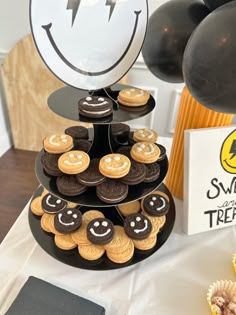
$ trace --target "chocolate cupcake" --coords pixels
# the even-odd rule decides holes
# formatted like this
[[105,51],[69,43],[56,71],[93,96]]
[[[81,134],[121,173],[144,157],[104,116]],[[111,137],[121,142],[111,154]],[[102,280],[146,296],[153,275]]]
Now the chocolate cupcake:
[[208,291],[207,296],[207,300],[212,313],[212,315],[232,315],[236,314],[236,283],[231,281],[222,280],[216,282],[211,285]]

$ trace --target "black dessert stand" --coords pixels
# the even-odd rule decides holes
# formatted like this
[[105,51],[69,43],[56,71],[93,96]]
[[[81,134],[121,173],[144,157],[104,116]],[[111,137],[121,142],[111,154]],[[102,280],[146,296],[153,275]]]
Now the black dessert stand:
[[[30,229],[37,243],[41,246],[43,250],[56,259],[68,265],[83,269],[92,270],[109,270],[121,268],[133,265],[146,259],[160,249],[170,236],[175,222],[175,205],[172,197],[169,191],[163,183],[158,189],[168,195],[170,202],[170,209],[166,217],[166,222],[164,226],[157,235],[157,243],[151,250],[145,251],[135,250],[134,254],[131,260],[126,263],[122,264],[113,263],[113,262],[109,260],[105,254],[98,260],[94,261],[87,261],[80,256],[77,248],[72,250],[67,251],[59,249],[55,244],[54,239],[54,235],[46,232],[41,227],[40,220],[41,218],[34,215],[29,207],[28,213]],[[97,208],[99,211],[103,212],[106,217],[112,220],[115,225],[123,225],[123,218],[118,213],[115,207],[109,207],[109,209]],[[40,195],[42,191],[42,187],[38,188],[33,197],[34,198]],[[91,209],[87,207],[81,207],[80,209],[82,213]]]
[[[116,264],[109,260],[106,255],[96,261],[87,261],[80,256],[77,249],[66,251],[59,249],[54,242],[54,235],[43,231],[40,224],[40,218],[36,216],[29,209],[29,222],[32,233],[39,245],[49,254],[58,260],[72,266],[84,269],[95,270],[108,270],[120,268],[135,264],[147,258],[160,249],[170,235],[174,225],[175,219],[175,207],[173,199],[169,191],[162,182],[166,175],[168,168],[168,160],[167,157],[158,162],[160,169],[160,174],[158,179],[151,183],[143,183],[129,187],[128,195],[120,204],[127,203],[135,200],[139,200],[157,189],[163,191],[168,195],[170,202],[170,209],[166,217],[166,223],[157,236],[157,244],[150,250],[146,251],[142,251],[135,249],[134,255],[130,261],[124,264]],[[78,100],[87,96],[91,95],[91,92],[82,91],[71,87],[65,87],[55,92],[49,97],[48,102],[49,108],[59,115],[68,119],[76,121],[88,122],[93,124],[93,143],[88,153],[91,158],[99,158],[105,155],[116,151],[118,144],[111,131],[111,124],[118,123],[135,119],[142,117],[150,113],[155,108],[155,101],[151,95],[147,104],[138,108],[133,108],[122,106],[116,101],[119,91],[130,86],[116,84],[109,89],[93,92],[102,96],[107,96],[111,98],[113,102],[113,115],[107,118],[101,119],[85,119],[78,114]],[[58,191],[56,183],[56,178],[47,174],[42,167],[41,160],[44,150],[41,150],[36,159],[35,166],[35,171],[39,181],[48,191],[62,199],[78,204],[82,213],[91,209],[97,209],[101,212],[116,225],[123,225],[123,218],[117,209],[115,204],[107,204],[100,200],[96,195],[96,187],[89,187],[87,191],[80,195],[70,197],[63,195]],[[40,188],[35,193],[34,197],[40,195]]]

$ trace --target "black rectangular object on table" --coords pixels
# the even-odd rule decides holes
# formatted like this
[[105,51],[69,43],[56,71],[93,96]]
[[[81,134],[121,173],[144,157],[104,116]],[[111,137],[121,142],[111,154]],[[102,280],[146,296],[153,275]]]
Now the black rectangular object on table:
[[6,315],[66,315],[105,315],[105,310],[103,307],[88,300],[73,294],[65,290],[37,278],[31,276],[27,281],[22,288],[14,301],[7,312]]

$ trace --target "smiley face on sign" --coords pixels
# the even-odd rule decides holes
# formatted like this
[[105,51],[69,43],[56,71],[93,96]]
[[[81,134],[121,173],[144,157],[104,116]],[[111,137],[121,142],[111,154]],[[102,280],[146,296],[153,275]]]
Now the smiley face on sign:
[[224,141],[222,146],[220,156],[221,164],[224,170],[229,173],[234,174],[236,174],[236,130],[234,130],[234,131],[230,133]]
[[42,58],[51,71],[63,81],[70,85],[80,89],[93,90],[109,86],[118,81],[130,68],[136,59],[142,47],[146,31],[148,15],[147,0],[31,0],[30,5],[31,28],[36,45]]

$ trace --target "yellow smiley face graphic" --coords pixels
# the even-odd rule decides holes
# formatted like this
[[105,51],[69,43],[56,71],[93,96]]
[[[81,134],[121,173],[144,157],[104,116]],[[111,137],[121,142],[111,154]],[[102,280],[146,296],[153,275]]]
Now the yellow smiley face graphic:
[[224,141],[222,145],[220,156],[221,164],[224,170],[229,173],[234,174],[236,174],[236,129],[231,133],[230,133]]

